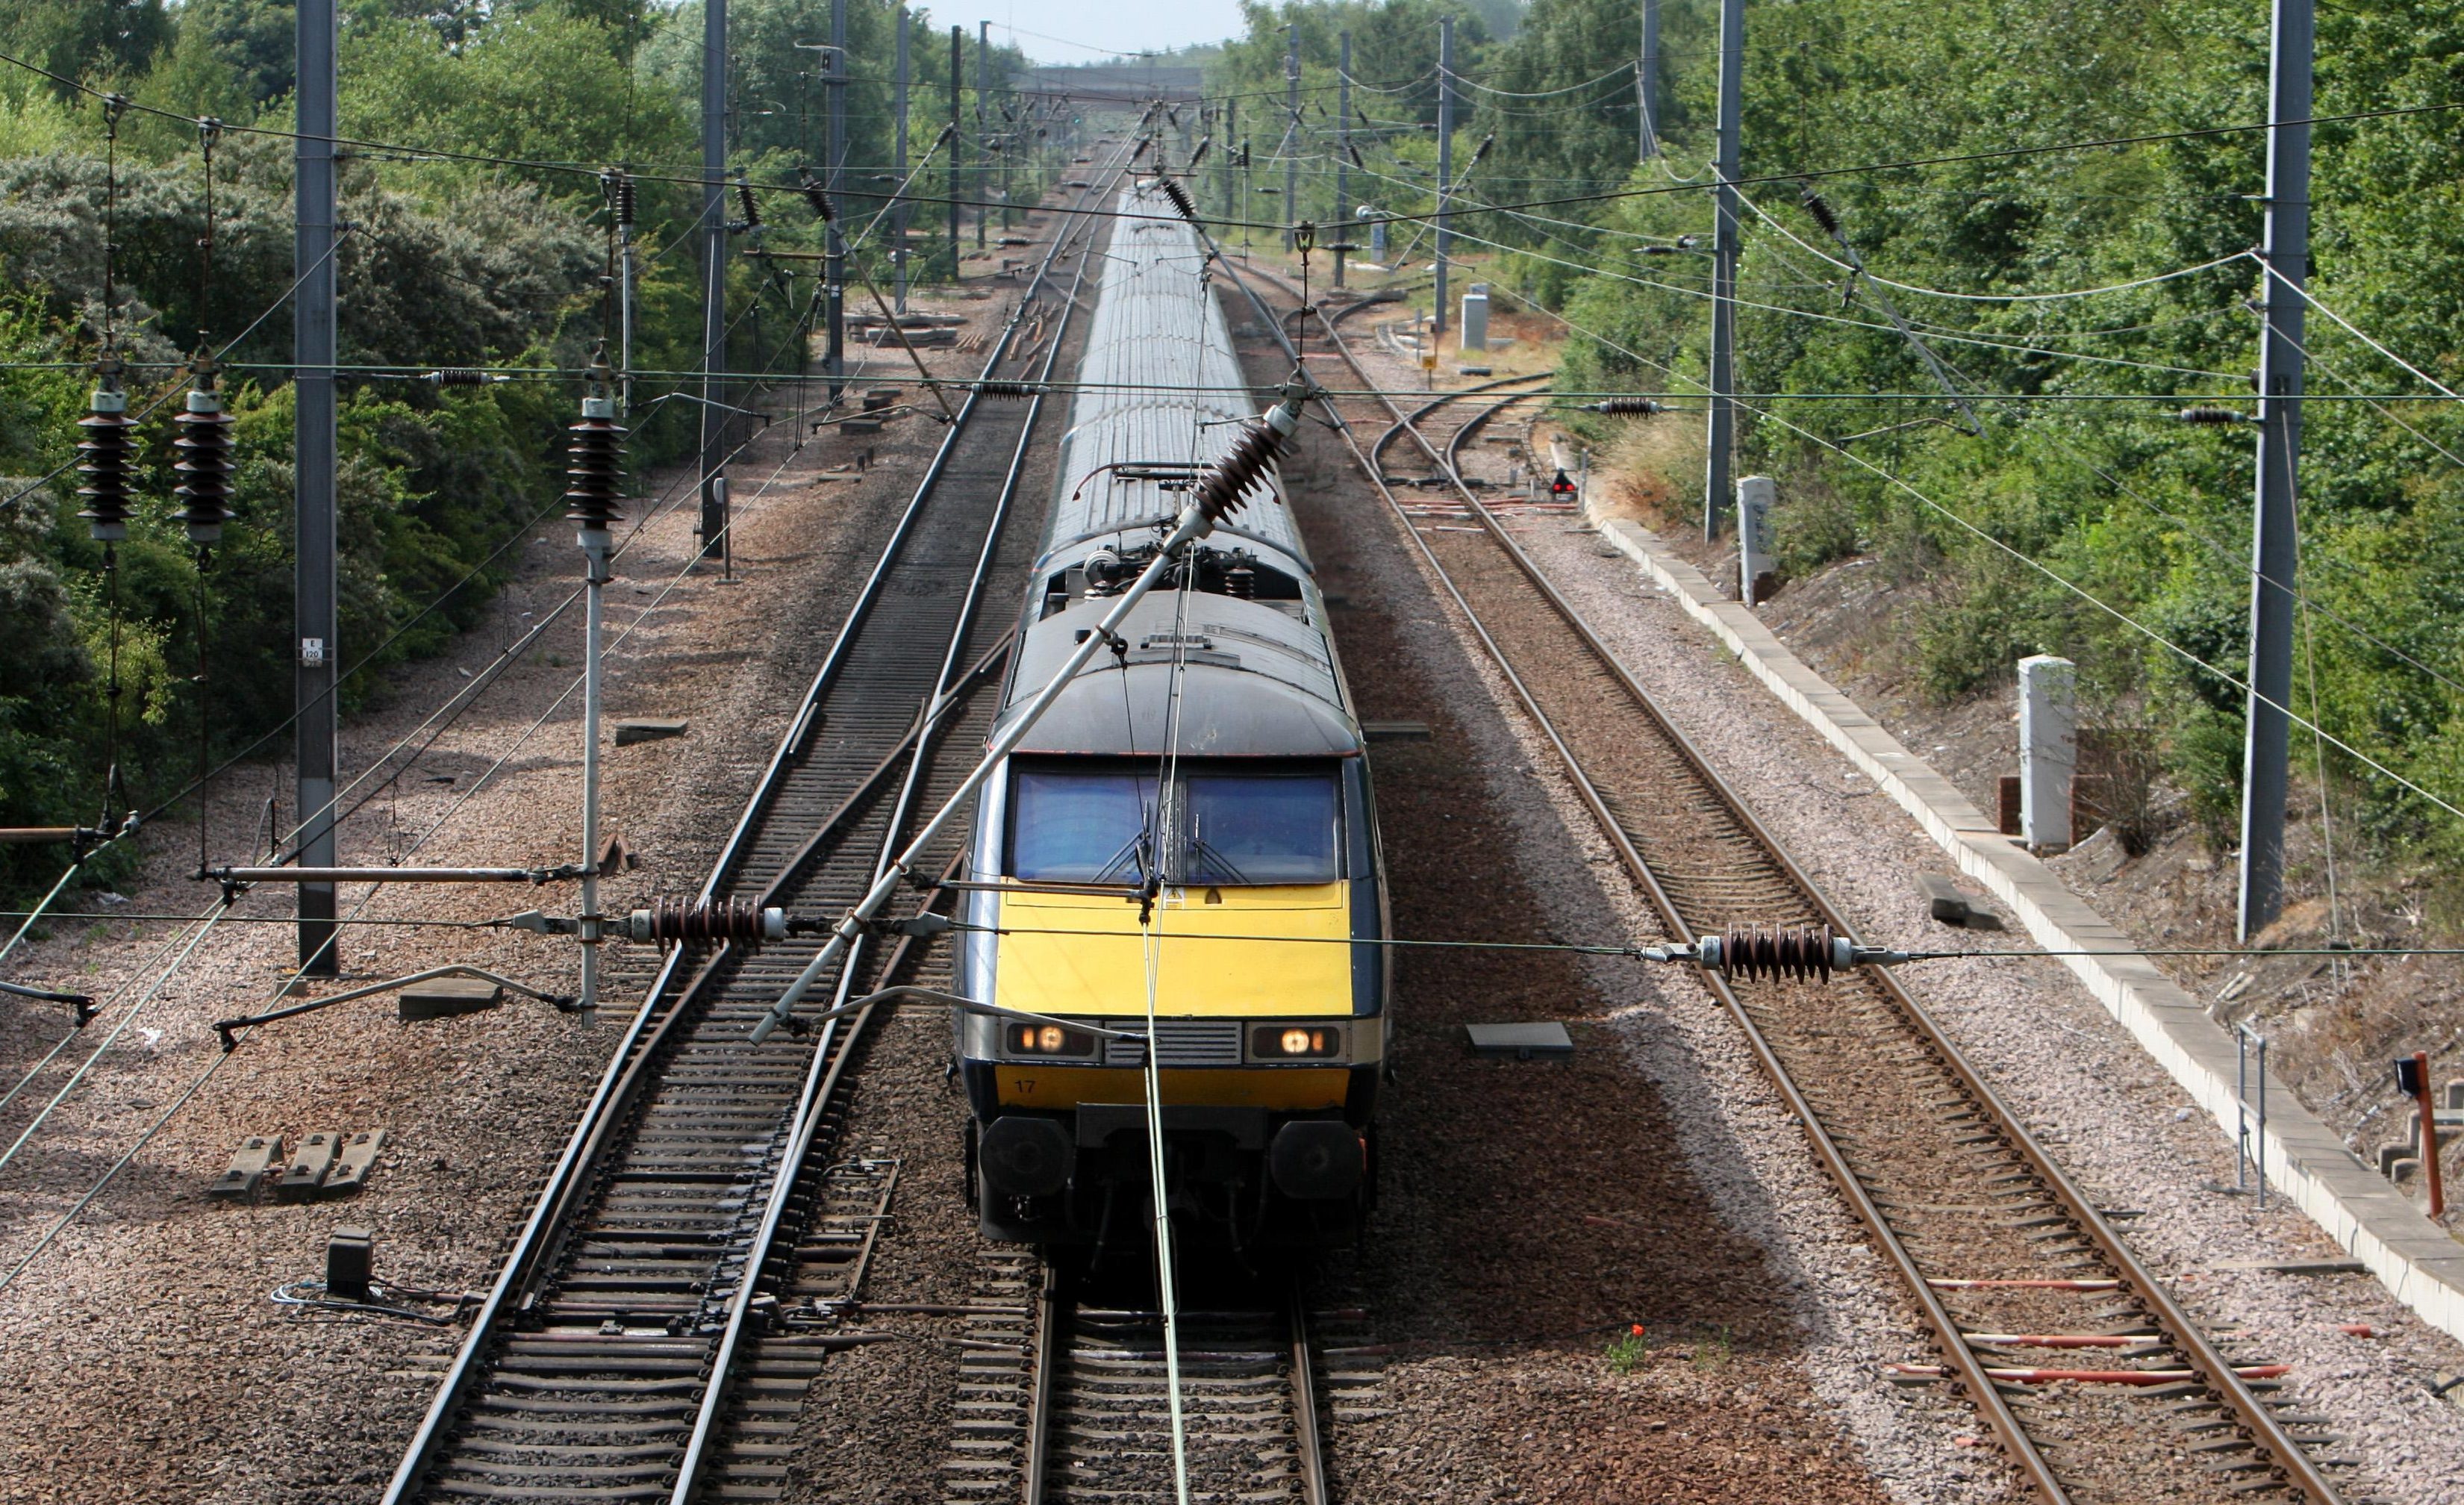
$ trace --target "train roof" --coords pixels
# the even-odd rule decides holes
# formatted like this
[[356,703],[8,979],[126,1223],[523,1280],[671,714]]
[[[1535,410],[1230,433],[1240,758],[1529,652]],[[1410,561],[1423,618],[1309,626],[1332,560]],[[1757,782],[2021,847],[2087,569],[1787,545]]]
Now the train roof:
[[[1126,653],[1099,653],[1029,732],[1019,752],[1113,756],[1159,756],[1169,749],[1192,757],[1336,757],[1359,751],[1359,731],[1348,709],[1322,621],[1300,620],[1267,604],[1210,593],[1155,591],[1140,602],[1121,626]],[[1075,603],[1031,627],[1013,679],[1015,706],[1048,682],[1111,603],[1098,597]],[[1180,694],[1172,695],[1177,668]]]
[[[1256,409],[1207,276],[1205,244],[1158,193],[1127,191],[1097,285],[1079,391],[1073,397],[1053,508],[1031,589],[1003,720],[1048,682],[1114,602],[1073,568],[1101,547],[1133,552],[1180,512],[1190,474],[1226,453]],[[1242,553],[1264,578],[1256,597],[1215,587],[1156,589],[1121,625],[1124,653],[1099,653],[1029,733],[1020,752],[1153,757],[1168,748],[1196,757],[1317,757],[1355,754],[1361,746],[1305,546],[1272,469],[1203,548]],[[1124,478],[1102,467],[1155,468]]]
[[[1177,515],[1184,495],[1155,479],[1122,479],[1106,466],[1203,466],[1222,454],[1256,409],[1205,269],[1208,253],[1197,233],[1159,193],[1142,188],[1124,190],[1115,231],[1106,251],[1078,389],[1074,395],[1041,562],[1047,566],[1115,540],[1135,541]],[[1309,573],[1308,552],[1284,500],[1280,476],[1271,472],[1230,521],[1239,536],[1285,555],[1293,573]]]

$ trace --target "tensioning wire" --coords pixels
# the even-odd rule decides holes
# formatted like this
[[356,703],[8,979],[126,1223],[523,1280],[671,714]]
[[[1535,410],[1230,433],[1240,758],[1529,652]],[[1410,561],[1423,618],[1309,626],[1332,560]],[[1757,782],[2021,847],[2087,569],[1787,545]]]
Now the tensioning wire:
[[[952,931],[997,935],[1053,936],[1131,940],[1149,934],[1157,941],[1206,941],[1524,952],[1643,959],[1644,946],[1597,943],[1353,937],[1316,937],[1147,930],[1138,932],[1046,926],[978,925],[954,922]],[[2403,958],[2464,957],[2464,947],[2326,947],[2256,950],[2233,947],[2027,949],[1998,950],[1925,950],[1906,952],[1909,961],[2053,958],[2238,958],[2260,961],[2277,957]]]
[[[195,923],[198,916],[148,913],[102,913],[81,911],[65,913],[54,912],[47,917],[53,921],[63,925],[84,921],[106,922],[125,921]],[[506,920],[463,920],[398,918],[336,918],[326,923],[364,925],[473,929],[488,928],[501,929],[521,928]],[[221,924],[297,924],[297,917],[227,915],[220,919]],[[0,911],[0,918],[36,918],[41,911],[14,912]]]
[[[1159,387],[1143,383],[938,377],[935,384],[953,392],[991,387],[1001,395],[1070,392],[1159,391],[1187,395],[1265,395],[1273,389],[1243,385],[1187,385]],[[1975,400],[2014,403],[2134,403],[2165,405],[2250,403],[2257,399],[2253,391],[2169,393],[2095,392],[1978,392],[1969,393]],[[1946,394],[1935,391],[1740,391],[1732,394],[1738,401],[1943,402]],[[1705,395],[1699,390],[1650,390],[1632,388],[1551,389],[1547,396],[1571,401],[1636,397],[1692,401]],[[2304,393],[2304,403],[2445,403],[2464,400],[2416,392],[2347,392],[2329,394]],[[1314,395],[1340,398],[1426,398],[1433,394],[1425,387],[1388,388],[1321,386],[1313,387]],[[515,380],[558,381],[586,379],[583,367],[489,367],[485,374]],[[412,365],[336,366],[335,370],[382,378],[417,381],[428,374]],[[764,371],[714,372],[713,376],[734,383],[767,379],[809,383],[821,378],[785,376],[774,367]],[[636,368],[632,374],[652,381],[697,382],[703,374],[699,369]],[[232,369],[293,370],[287,363],[232,363]],[[891,374],[867,380],[892,387],[915,380],[911,375]],[[2083,358],[2073,352],[2026,350],[2058,358]],[[1889,325],[1855,325],[1889,331]]]

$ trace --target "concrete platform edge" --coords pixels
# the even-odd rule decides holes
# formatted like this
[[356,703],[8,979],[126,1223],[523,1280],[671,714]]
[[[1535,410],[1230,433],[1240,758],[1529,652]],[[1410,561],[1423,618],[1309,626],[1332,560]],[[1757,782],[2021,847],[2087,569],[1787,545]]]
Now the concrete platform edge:
[[[1629,520],[1594,519],[1586,498],[1585,513],[1604,540],[1641,566],[1689,615],[1707,626],[1763,685],[1891,796],[1959,866],[2012,909],[2035,939],[2049,951],[2128,946],[2128,939],[2069,890],[2043,863],[2001,834],[1992,822],[1843,694],[1793,654],[1743,604],[1726,598],[1699,569],[1665,551],[1648,530]],[[2464,1247],[2437,1228],[2280,1085],[2271,1082],[2266,1147],[2268,1180],[2381,1280],[2395,1296],[2442,1332],[2464,1340]],[[2235,1051],[2232,1037],[2196,1000],[2143,957],[2065,957],[2061,960],[2230,1139],[2235,1132]]]

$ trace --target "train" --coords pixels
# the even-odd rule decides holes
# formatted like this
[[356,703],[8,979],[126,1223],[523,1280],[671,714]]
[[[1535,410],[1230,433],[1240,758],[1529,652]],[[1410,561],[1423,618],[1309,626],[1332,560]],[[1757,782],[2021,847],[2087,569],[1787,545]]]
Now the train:
[[[1145,1054],[1152,1007],[1167,1205],[1177,1228],[1237,1253],[1336,1246],[1355,1239],[1375,1193],[1377,1100],[1390,1040],[1389,907],[1368,758],[1321,594],[1278,469],[1266,469],[1239,513],[1181,557],[981,787],[965,865],[955,984],[960,996],[1011,1013],[955,1012],[957,1073],[967,1099],[964,1180],[983,1233],[994,1239],[1094,1250],[1147,1237],[1154,1208]],[[1256,415],[1210,276],[1209,246],[1155,183],[1125,188],[1096,293],[1048,518],[1025,593],[994,738],[1008,727],[1157,551],[1195,481]]]

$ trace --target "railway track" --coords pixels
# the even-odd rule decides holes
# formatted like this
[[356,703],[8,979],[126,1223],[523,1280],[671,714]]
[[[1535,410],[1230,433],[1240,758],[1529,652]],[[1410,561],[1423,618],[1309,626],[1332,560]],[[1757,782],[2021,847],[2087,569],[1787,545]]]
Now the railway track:
[[[867,1046],[869,1010],[753,1046],[748,1033],[821,943],[801,938],[750,951],[727,944],[680,946],[655,961],[626,956],[612,979],[643,987],[643,1001],[387,1489],[388,1500],[761,1500],[779,1497],[797,1413],[828,1351],[869,1339],[829,1318],[857,1291],[900,1182],[894,1159],[844,1156],[838,1140]],[[1023,570],[1036,529],[1012,524],[1044,404],[1000,402],[972,393],[949,429],[699,896],[838,914],[865,891],[906,829],[961,779],[994,710],[1010,631],[1005,609],[982,609],[986,585]],[[980,375],[1044,379],[1056,364],[1107,221],[1072,211],[1100,203],[1127,166],[1118,153],[1074,205],[1057,214],[1045,252]],[[861,947],[807,1006],[812,1013],[894,977],[934,981],[940,960],[904,939],[888,947]],[[1070,286],[1045,307],[1066,267]]]
[[[1888,970],[1869,967],[1817,985],[1702,978],[1736,1020],[1821,1161],[1928,1325],[1941,1363],[1900,1380],[1948,1384],[1974,1407],[2031,1493],[2048,1503],[2297,1500],[2330,1505],[2354,1461],[2334,1456],[2335,1439],[2281,1387],[2281,1371],[2229,1330],[2206,1331],[2145,1268]],[[1346,442],[1553,749],[1612,848],[1672,935],[1687,941],[1739,924],[1851,926],[1557,591],[1460,470],[1462,439],[1517,398],[1491,399],[1441,447],[1418,426],[1441,402],[1408,414],[1389,398],[1338,400]],[[1460,525],[1436,521],[1399,498],[1353,430],[1409,439],[1442,475]],[[1378,386],[1343,339],[1337,315],[1319,325],[1364,388]],[[2046,1380],[2047,1372],[2121,1373],[2125,1383]]]
[[[952,1455],[944,1470],[946,1505],[1092,1505],[1176,1497],[1162,1319],[1153,1309],[1153,1272],[1097,1277],[1008,1253],[996,1256],[981,1280],[968,1342]],[[1178,1357],[1190,1494],[1192,1501],[1328,1505],[1324,1411],[1329,1397],[1319,1343],[1296,1282],[1215,1273],[1183,1282],[1229,1305],[1177,1314]],[[1349,1394],[1365,1382],[1357,1363],[1340,1354],[1334,1394]]]

